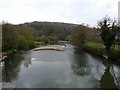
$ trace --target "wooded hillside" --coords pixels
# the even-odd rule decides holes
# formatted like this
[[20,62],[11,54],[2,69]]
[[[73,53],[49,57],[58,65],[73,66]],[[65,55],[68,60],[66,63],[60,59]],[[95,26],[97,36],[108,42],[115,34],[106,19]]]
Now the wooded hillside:
[[37,36],[35,37],[43,35],[47,36],[54,35],[52,36],[57,36],[59,40],[65,40],[67,36],[71,33],[72,30],[74,30],[74,28],[78,25],[74,24],[65,23],[53,22],[39,22],[35,21],[30,23],[26,23],[24,24],[31,28],[31,30],[34,34],[34,36]]

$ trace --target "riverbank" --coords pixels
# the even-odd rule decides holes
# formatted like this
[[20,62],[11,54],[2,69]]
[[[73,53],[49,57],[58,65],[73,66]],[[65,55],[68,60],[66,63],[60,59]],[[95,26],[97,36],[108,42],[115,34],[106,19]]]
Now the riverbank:
[[[118,75],[119,66],[117,62],[106,61],[103,59],[90,54],[85,52],[83,53],[75,52],[75,47],[68,44],[65,49],[67,49],[63,51],[49,51],[51,50],[46,51],[42,50],[40,52],[36,51],[31,51],[29,54],[28,52],[20,53],[13,54],[10,58],[8,57],[3,65],[2,70],[3,82],[12,82],[16,87],[17,88],[35,88],[33,87],[40,88],[44,88],[46,87],[51,88],[55,88],[58,86],[68,88],[81,88],[79,87],[86,88],[94,88],[99,87],[100,89],[101,82],[105,82],[104,83],[105,86],[112,82],[113,83],[117,82],[114,80],[111,80],[112,78],[120,79],[116,76]],[[114,68],[115,70],[115,72],[111,72],[112,68],[110,68],[110,73],[114,76],[110,77],[109,71],[106,70],[108,66],[108,65]],[[110,84],[108,88],[111,88],[114,87]],[[56,83],[57,80],[61,81],[58,83]],[[70,82],[62,82],[68,80]],[[107,78],[105,79],[100,79],[102,78]],[[103,75],[105,76],[107,77],[103,77]],[[110,80],[112,81],[110,82],[109,82]],[[70,80],[67,79],[69,78]],[[92,78],[91,76],[92,74]],[[28,81],[29,79],[29,83]],[[73,81],[74,79],[74,83]],[[44,85],[43,83],[44,81]],[[27,86],[26,84],[27,82]]]
[[43,46],[33,49],[34,51],[41,50],[52,50],[63,51],[65,46],[63,45],[46,45],[48,46]]
[[1,52],[0,55],[0,60],[3,60],[9,56],[17,52],[15,51],[17,50],[13,50],[11,51]]
[[[85,45],[85,51],[86,51],[92,54],[102,57],[107,59],[108,58],[106,54],[106,50],[104,45],[100,43],[91,42],[87,42]],[[111,60],[120,61],[120,45],[115,45],[115,47],[112,46],[111,48],[111,52],[110,57]]]
[[[52,50],[63,51],[65,46],[63,45],[48,45],[44,46],[37,46],[39,47],[35,46],[38,48],[31,49],[34,51],[43,50]],[[0,60],[4,60],[5,59],[9,56],[15,53],[17,50],[14,50],[10,51],[2,52],[1,55]],[[30,49],[30,51],[31,51],[31,50]]]

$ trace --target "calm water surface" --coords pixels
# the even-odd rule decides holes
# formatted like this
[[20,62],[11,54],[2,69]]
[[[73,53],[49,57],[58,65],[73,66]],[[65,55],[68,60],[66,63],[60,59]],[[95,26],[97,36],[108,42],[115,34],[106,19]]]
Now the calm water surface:
[[118,63],[114,63],[110,61],[104,60],[100,58],[93,56],[87,53],[78,51],[71,45],[67,45],[64,50],[65,51],[42,50],[43,51],[32,51],[20,53],[17,53],[11,56],[4,61],[3,64],[2,68],[3,82],[9,82],[15,85],[17,89],[18,88],[51,88],[60,87],[69,88],[91,88],[110,87],[112,88],[117,87],[118,89],[120,82],[119,74],[120,66]]

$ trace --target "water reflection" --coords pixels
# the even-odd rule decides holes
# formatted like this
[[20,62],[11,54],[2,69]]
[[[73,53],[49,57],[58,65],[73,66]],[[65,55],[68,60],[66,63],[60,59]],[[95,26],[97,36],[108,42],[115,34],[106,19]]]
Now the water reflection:
[[31,59],[26,59],[26,61],[25,59],[23,63],[26,68],[29,68],[32,63],[31,64]]
[[[96,88],[102,87],[100,88],[109,87],[116,87],[117,85],[115,82],[115,76],[112,75],[111,71],[114,67],[114,69],[118,69],[120,67],[117,67],[118,65],[111,63],[109,62],[111,61],[105,61],[100,58],[96,58],[89,54],[81,51],[77,50],[74,51],[73,47],[67,45],[65,50],[60,52],[58,51],[40,51],[27,53],[27,52],[20,54],[22,53],[17,53],[8,58],[4,61],[3,70],[2,68],[3,80],[5,82],[10,82],[15,84],[18,88],[21,87],[31,88],[38,87],[38,88],[43,87],[55,87],[58,83],[58,85],[72,88],[78,87],[77,88]],[[114,73],[115,75],[117,74],[115,73]]]
[[72,63],[72,67],[73,71],[76,75],[84,76],[89,74],[90,72],[90,68],[88,67],[90,67],[87,60],[86,59],[84,52],[80,52],[78,53],[77,51],[77,54],[75,50],[74,58]]
[[24,58],[19,54],[14,54],[16,55],[13,55],[9,57],[5,60],[4,61],[3,60],[4,64],[2,68],[2,81],[5,82],[10,82],[15,79],[17,79],[18,74],[20,70],[20,66],[22,61],[23,61]]
[[24,67],[29,68],[32,63],[31,58],[31,53],[27,52],[29,53],[24,53],[23,57],[24,57],[23,63]]
[[[116,74],[119,74],[115,72],[114,73],[113,65],[117,66],[115,64],[115,63],[110,62],[112,61],[106,61],[102,60],[104,61],[98,60],[100,59],[96,57],[92,57],[92,56],[85,53],[81,51],[77,50],[75,50],[73,60],[71,67],[72,67],[73,73],[79,76],[85,77],[86,76],[91,77],[91,80],[95,81],[90,83],[100,82],[98,83],[100,84],[96,84],[95,87],[97,86],[99,88],[117,88],[118,90],[119,86],[118,78],[116,78]],[[94,78],[93,80],[91,76],[95,77]],[[118,67],[117,68],[118,70]]]
[[112,66],[108,65],[108,66],[105,71],[102,77],[101,76],[100,84],[100,88],[118,88],[118,87],[115,83],[115,79],[114,81],[115,76],[113,77],[110,71],[112,68]]

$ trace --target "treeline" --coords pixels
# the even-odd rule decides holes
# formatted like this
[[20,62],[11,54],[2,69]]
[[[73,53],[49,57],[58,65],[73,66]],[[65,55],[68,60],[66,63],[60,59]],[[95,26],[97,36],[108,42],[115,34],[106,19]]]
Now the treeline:
[[108,58],[117,59],[115,58],[119,59],[120,57],[119,52],[120,54],[120,23],[116,21],[114,21],[110,18],[108,17],[107,17],[103,18],[103,19],[99,21],[98,26],[97,28],[90,28],[86,26],[80,25],[79,25],[75,28],[76,29],[72,31],[70,35],[70,42],[78,47],[79,49],[87,51],[100,56],[107,56]]
[[22,50],[27,50],[31,48],[35,47],[35,45],[33,35],[29,29],[30,28],[24,25],[20,26],[19,27],[11,24],[6,23],[8,24],[2,24],[2,49],[3,51],[7,51]]
[[[83,25],[79,25],[72,31],[70,35],[70,39],[71,43],[79,47],[83,48],[85,45],[83,45],[87,42],[89,42],[92,41],[90,42],[102,43],[106,46],[105,42],[106,40],[107,44],[114,45],[112,44],[119,45],[120,45],[120,27],[119,23],[115,24],[115,23],[111,21],[110,23],[110,21],[106,21],[108,25],[104,26],[103,22],[104,22],[104,18],[103,20],[100,21],[102,22],[98,22],[103,24],[103,25],[98,27],[99,28],[91,28]],[[102,33],[104,36],[101,36]],[[113,42],[112,40],[113,37]]]
[[[57,44],[58,40],[70,40],[71,43],[82,49],[86,49],[87,47],[87,51],[95,51],[95,54],[97,51],[100,55],[101,54],[103,50],[104,52],[103,48],[110,48],[110,50],[114,46],[115,50],[119,52],[120,50],[119,48],[117,50],[116,47],[119,47],[120,47],[120,29],[119,24],[116,25],[113,21],[112,23],[108,21],[110,23],[106,24],[103,21],[99,23],[99,26],[98,28],[94,28],[83,25],[71,24],[67,23],[51,22],[39,22],[35,21],[35,22],[20,24],[21,25],[16,25],[5,23],[2,24],[2,47],[3,51],[7,51],[22,50],[27,50],[36,47],[36,45],[56,44]],[[100,27],[100,24],[101,25],[103,26]],[[115,27],[112,26],[115,25]],[[117,28],[117,29],[114,28],[118,27]],[[113,28],[115,29],[112,29]]]
[[53,22],[40,22],[34,21],[36,22],[27,23],[23,24],[26,25],[31,28],[31,31],[34,32],[34,36],[36,37],[44,35],[45,36],[54,36],[58,38],[60,40],[66,40],[67,36],[71,33],[72,30],[74,30],[74,28],[78,25],[74,24],[65,23]]
[[99,32],[99,28],[94,28],[96,27],[92,28],[86,26],[80,25],[79,25],[71,32],[70,37],[70,42],[75,45],[81,48],[81,49],[84,48],[86,42],[92,41],[95,42],[101,43],[102,41],[99,35],[100,31]]
[[42,45],[51,44],[57,44],[58,40],[59,39],[55,36],[51,35],[50,36],[40,35],[42,36],[38,36],[36,39],[37,42],[35,43],[37,44],[38,41],[38,45]]
[[23,50],[27,50],[35,47],[38,45],[55,44],[56,44],[58,40],[68,40],[68,37],[72,30],[74,30],[74,28],[78,25],[72,24],[63,23],[53,22],[32,22],[30,23],[26,23],[18,25],[8,24],[10,23],[3,23],[2,26],[2,50],[5,51]]

